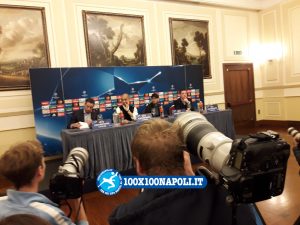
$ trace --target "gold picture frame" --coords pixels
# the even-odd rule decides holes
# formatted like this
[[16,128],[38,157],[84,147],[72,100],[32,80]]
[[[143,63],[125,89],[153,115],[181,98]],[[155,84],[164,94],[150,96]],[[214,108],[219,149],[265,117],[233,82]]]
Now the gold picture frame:
[[210,64],[209,39],[209,22],[200,20],[192,20],[173,18],[169,18],[171,41],[172,61],[173,65],[186,65],[201,64],[203,72],[203,78],[206,79],[212,78]]
[[131,15],[108,13],[85,11],[83,11],[83,22],[86,47],[87,61],[88,66],[146,66],[146,54],[144,32],[144,17],[139,15]]
[[45,9],[42,7],[30,7],[20,6],[0,5],[0,91],[30,89],[29,68],[50,67],[50,59],[47,34],[47,30],[45,16]]

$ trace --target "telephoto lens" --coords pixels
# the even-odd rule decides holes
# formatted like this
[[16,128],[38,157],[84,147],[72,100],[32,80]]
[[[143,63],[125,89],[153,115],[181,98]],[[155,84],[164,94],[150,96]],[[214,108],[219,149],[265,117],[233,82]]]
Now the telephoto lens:
[[59,167],[59,173],[62,173],[68,176],[76,176],[81,173],[82,170],[87,161],[89,156],[87,150],[81,147],[74,147],[70,152],[66,160],[63,165]]
[[292,137],[293,135],[294,140],[299,143],[300,141],[300,132],[293,127],[289,127],[291,128],[288,128],[288,132]]

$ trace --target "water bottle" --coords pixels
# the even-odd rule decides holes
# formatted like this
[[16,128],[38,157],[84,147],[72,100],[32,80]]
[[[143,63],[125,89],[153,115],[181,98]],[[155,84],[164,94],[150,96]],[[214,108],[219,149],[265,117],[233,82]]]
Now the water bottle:
[[119,122],[119,116],[117,112],[115,111],[114,110],[113,117],[113,122],[114,124],[118,124]]
[[122,111],[119,113],[119,122],[122,126],[124,123],[124,115]]
[[160,116],[160,118],[164,118],[164,112],[162,104],[159,108]]
[[198,104],[198,109],[200,113],[203,113],[203,102],[200,100]]

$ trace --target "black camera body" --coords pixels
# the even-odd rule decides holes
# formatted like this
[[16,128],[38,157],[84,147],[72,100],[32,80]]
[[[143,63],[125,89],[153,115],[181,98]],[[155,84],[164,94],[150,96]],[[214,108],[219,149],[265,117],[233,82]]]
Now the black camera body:
[[[211,170],[208,174],[216,180],[216,183],[222,183],[229,192],[230,201],[236,203],[251,203],[267,199],[279,195],[283,192],[288,159],[290,152],[290,145],[279,137],[277,133],[271,131],[263,132],[248,136],[242,139],[232,140],[216,130],[206,119],[203,115],[195,112],[187,112],[178,116],[174,123],[178,125],[182,128],[184,141],[186,143],[187,149],[190,153],[197,156],[203,161],[209,164]],[[218,173],[218,176],[211,176],[214,172]]]
[[223,167],[220,173],[224,182],[224,186],[231,192],[235,201],[242,203],[248,203],[255,202],[267,199],[273,196],[279,195],[283,192],[287,165],[290,152],[290,144],[279,138],[278,134],[270,132],[264,132],[251,135],[242,139],[237,139],[233,141],[228,163],[227,165]]
[[84,180],[82,174],[85,165],[88,159],[88,153],[86,149],[79,147],[77,147],[72,149],[67,157],[66,161],[58,168],[58,172],[53,175],[50,181],[49,189],[50,189],[51,198],[54,202],[58,203],[62,200],[71,199],[75,199],[81,197],[83,193],[83,182]]
[[80,177],[69,177],[62,173],[56,173],[56,175],[55,173],[50,181],[50,185],[49,187],[52,201],[57,203],[58,205],[61,200],[71,199],[75,199],[81,197],[83,193],[83,183],[84,179]]

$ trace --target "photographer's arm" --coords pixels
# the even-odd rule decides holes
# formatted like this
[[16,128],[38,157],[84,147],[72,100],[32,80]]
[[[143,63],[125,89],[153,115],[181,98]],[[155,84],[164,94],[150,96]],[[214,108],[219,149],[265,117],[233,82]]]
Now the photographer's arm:
[[295,157],[299,165],[300,165],[300,148],[299,144],[295,146],[293,150],[294,152]]
[[77,219],[76,224],[79,225],[88,225],[87,217],[85,211],[85,210],[81,201],[79,197],[78,199],[69,199],[67,200],[70,205],[72,209],[72,211],[75,215],[76,221]]

